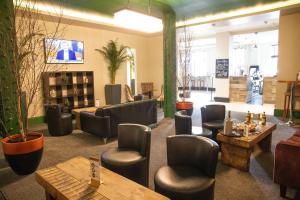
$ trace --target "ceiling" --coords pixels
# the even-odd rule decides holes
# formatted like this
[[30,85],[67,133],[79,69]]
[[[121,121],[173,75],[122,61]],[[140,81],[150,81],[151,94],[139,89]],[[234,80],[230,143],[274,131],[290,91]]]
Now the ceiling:
[[[279,16],[280,14],[278,10],[273,12],[267,13],[257,15],[242,17],[234,19],[230,19],[216,22],[192,26],[188,27],[188,31],[192,34],[194,38],[200,38],[213,36],[218,33],[226,32],[230,32],[232,34],[236,34],[252,32],[256,31],[260,32],[261,31],[278,29],[279,21]],[[184,34],[184,28],[177,29],[177,34]]]
[[[197,17],[236,9],[241,8],[247,7],[254,6],[258,4],[264,4],[276,2],[281,0],[151,0],[151,14],[160,18],[165,11],[175,10],[176,14],[178,20],[186,18]],[[61,3],[65,6],[70,8],[96,12],[107,15],[113,15],[113,13],[121,9],[125,8],[129,8],[136,11],[147,13],[149,0],[38,0],[50,2]]]
[[260,4],[264,4],[277,2],[280,0],[155,0],[157,1],[166,3],[172,7],[175,11],[177,16],[177,19],[183,19],[185,16],[186,18],[197,17],[202,16],[210,14],[215,14],[221,12],[233,10],[246,7],[254,6]]

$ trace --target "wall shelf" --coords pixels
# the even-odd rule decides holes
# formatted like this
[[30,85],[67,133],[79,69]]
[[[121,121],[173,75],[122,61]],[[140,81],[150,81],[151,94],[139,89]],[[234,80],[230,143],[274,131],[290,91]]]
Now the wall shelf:
[[94,82],[93,71],[62,71],[58,72],[47,72],[43,73],[43,88],[44,104],[59,104],[63,107],[67,107],[70,110],[74,108],[78,108],[89,107],[94,106]]

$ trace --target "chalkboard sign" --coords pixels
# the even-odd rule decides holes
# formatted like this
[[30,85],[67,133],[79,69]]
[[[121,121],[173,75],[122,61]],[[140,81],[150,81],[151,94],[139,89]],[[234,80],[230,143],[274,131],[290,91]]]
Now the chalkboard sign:
[[216,59],[216,78],[228,78],[229,74],[229,59]]

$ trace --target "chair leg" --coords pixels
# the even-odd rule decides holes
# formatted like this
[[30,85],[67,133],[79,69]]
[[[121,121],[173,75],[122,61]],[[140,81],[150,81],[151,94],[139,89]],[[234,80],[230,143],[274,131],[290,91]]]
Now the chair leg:
[[282,118],[285,119],[286,117],[286,108],[287,96],[284,96],[284,109],[282,114]]
[[104,145],[105,144],[107,144],[107,138],[103,138]]
[[285,198],[286,194],[287,187],[283,185],[280,185],[280,196],[284,198]]

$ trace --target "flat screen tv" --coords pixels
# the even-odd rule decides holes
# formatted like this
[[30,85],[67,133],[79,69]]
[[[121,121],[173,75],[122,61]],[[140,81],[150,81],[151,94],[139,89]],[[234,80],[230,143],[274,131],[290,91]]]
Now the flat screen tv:
[[45,58],[46,63],[63,63],[61,64],[83,63],[84,61],[84,46],[82,41],[71,40],[55,39],[49,38],[45,38]]

